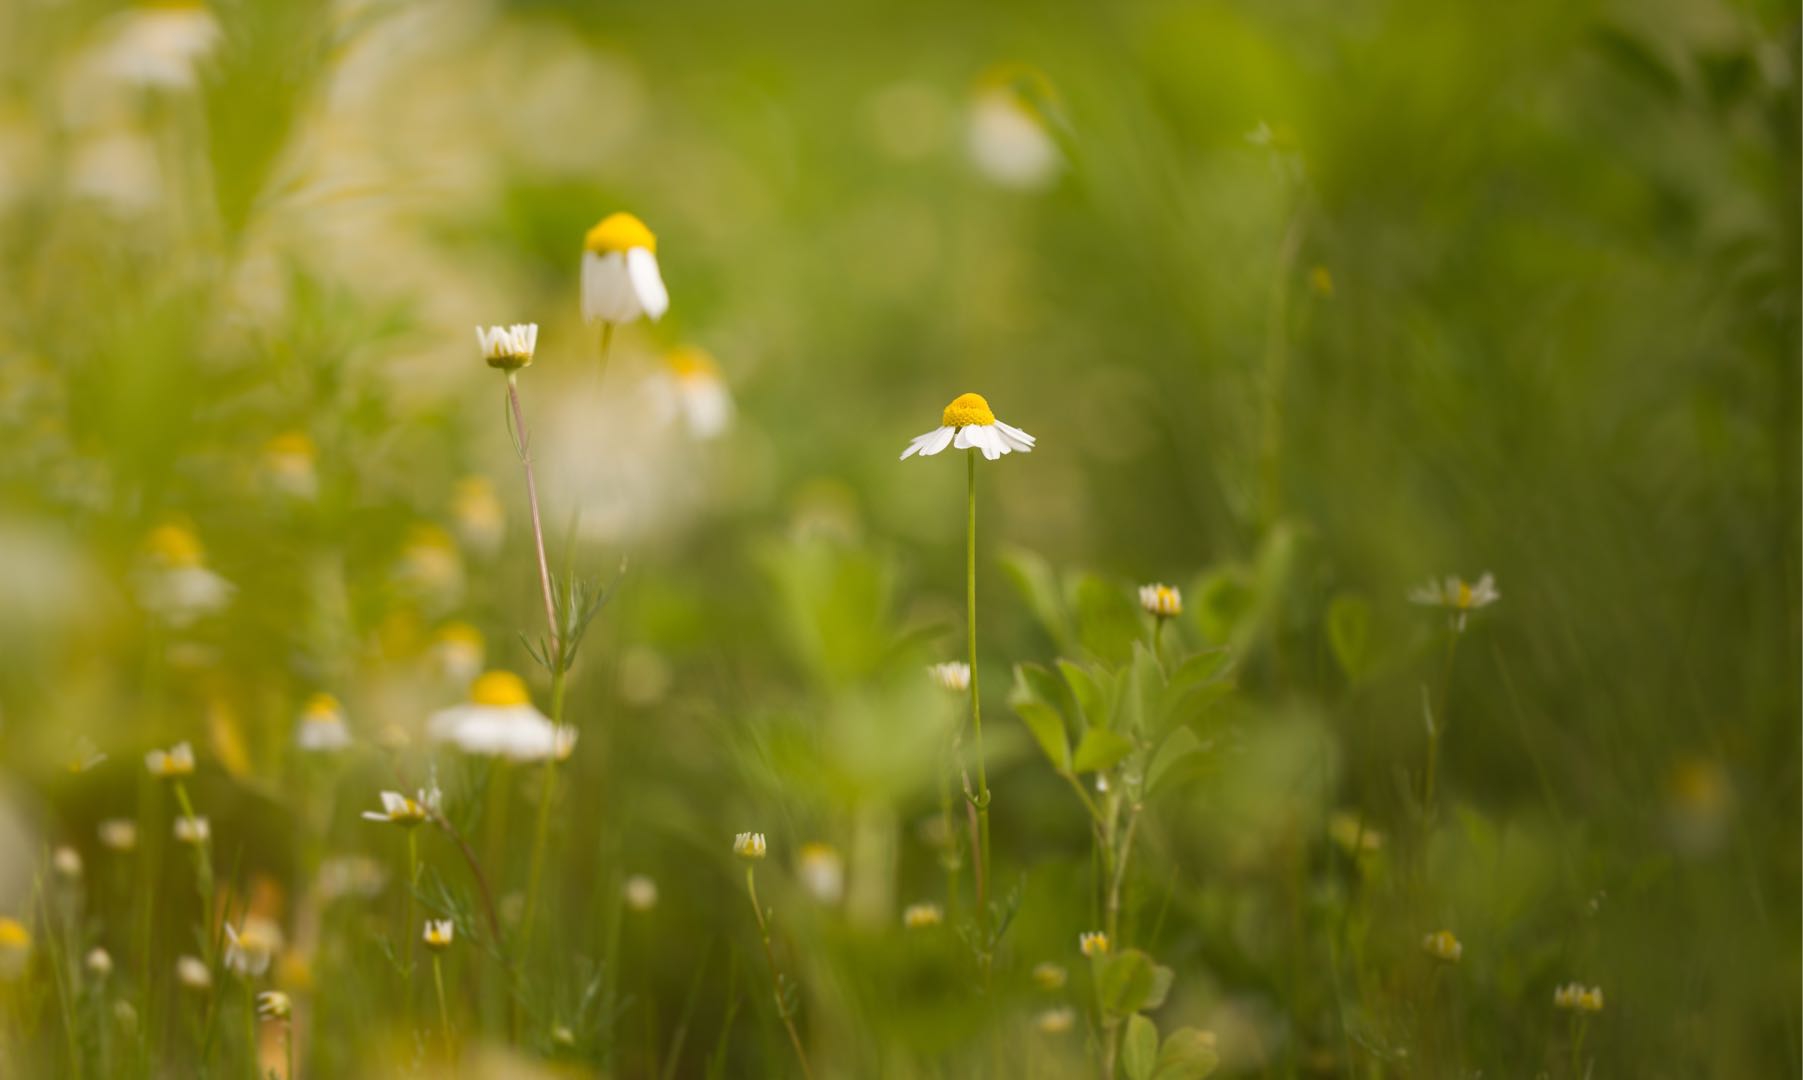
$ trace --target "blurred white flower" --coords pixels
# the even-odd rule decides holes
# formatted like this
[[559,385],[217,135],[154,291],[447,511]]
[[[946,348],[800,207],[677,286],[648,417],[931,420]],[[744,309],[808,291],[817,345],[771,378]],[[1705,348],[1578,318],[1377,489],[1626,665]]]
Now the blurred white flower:
[[191,775],[195,768],[195,760],[190,743],[185,741],[175,745],[167,751],[158,749],[148,752],[145,757],[146,767],[151,774],[159,778],[170,779]]
[[656,322],[668,308],[669,300],[656,258],[656,236],[633,214],[618,212],[605,217],[586,234],[581,266],[581,310],[585,322],[628,323],[644,315]]
[[433,656],[439,669],[447,680],[460,684],[467,684],[481,672],[485,657],[485,642],[482,633],[467,622],[450,622],[439,629],[433,642]]
[[920,902],[909,905],[903,912],[903,925],[909,929],[923,929],[940,925],[943,920],[943,910],[937,903],[927,902]]
[[1556,988],[1554,996],[1555,1007],[1563,1009],[1595,1013],[1601,1011],[1604,1006],[1603,992],[1600,987],[1587,987],[1575,981]]
[[477,327],[475,331],[479,346],[489,367],[511,372],[530,365],[533,359],[538,335],[538,324],[532,323],[501,326]]
[[383,791],[378,794],[383,808],[379,811],[364,811],[361,815],[363,819],[409,827],[417,826],[425,821],[436,808],[433,797],[423,791],[419,792],[417,798],[410,798],[398,792]]
[[1432,581],[1409,592],[1410,601],[1419,605],[1443,607],[1453,614],[1456,629],[1463,631],[1468,614],[1494,603],[1499,597],[1492,573],[1485,572],[1474,585],[1456,576],[1448,576],[1442,580]]
[[138,835],[136,823],[129,819],[117,818],[102,820],[97,827],[97,833],[102,846],[113,852],[120,853],[130,852],[136,848]]
[[175,628],[185,628],[205,616],[223,610],[236,590],[232,584],[204,566],[203,549],[192,531],[179,524],[166,524],[153,530],[146,541],[146,559],[137,576],[137,591],[144,609]]
[[967,121],[967,145],[972,161],[986,178],[1000,186],[1021,190],[1043,189],[1055,179],[1063,163],[1062,154],[1051,135],[1042,112],[1023,91],[1031,87],[1041,99],[1049,98],[1050,89],[1043,75],[1033,69],[1011,66],[987,73],[971,100]]
[[832,845],[819,842],[808,842],[800,848],[797,873],[805,889],[820,903],[837,904],[843,895],[845,880],[844,860]]
[[321,863],[318,873],[318,891],[322,901],[328,903],[344,897],[370,898],[380,894],[387,884],[388,871],[380,862],[366,855],[346,855],[327,858]]
[[969,687],[971,671],[968,663],[952,661],[930,665],[927,670],[931,678],[946,690],[956,692],[966,691]]
[[173,834],[176,841],[189,846],[202,846],[210,840],[210,824],[208,819],[201,815],[190,816],[183,815],[176,818],[173,823]]
[[438,612],[455,606],[461,601],[464,585],[464,576],[462,560],[452,537],[436,524],[420,523],[411,528],[397,564],[396,575],[402,585]]
[[177,960],[175,965],[177,978],[181,986],[192,991],[205,992],[212,987],[212,976],[206,964],[198,958],[191,955],[181,955]]
[[426,920],[422,933],[422,940],[426,947],[434,951],[445,951],[453,943],[455,934],[454,923],[448,920]]
[[460,539],[468,549],[484,557],[494,557],[504,540],[506,519],[504,508],[489,477],[477,474],[465,477],[457,482],[452,503],[452,512]]
[[263,458],[264,471],[272,487],[282,494],[298,500],[310,501],[317,496],[318,484],[316,465],[317,449],[309,435],[299,431],[290,431],[274,436],[265,444]]
[[938,454],[949,446],[959,449],[978,449],[988,461],[1012,452],[1030,453],[1037,441],[1025,432],[997,420],[985,398],[976,393],[965,393],[953,400],[942,412],[942,426],[913,440],[901,456],[902,461],[916,454],[927,456]]
[[567,726],[554,728],[550,720],[534,706],[524,681],[511,672],[497,670],[484,673],[471,684],[467,703],[435,712],[428,722],[428,735],[437,742],[448,743],[469,754],[503,757],[518,761],[541,761],[554,757],[561,760],[569,756],[575,744],[575,730]]
[[222,37],[218,22],[203,3],[165,0],[136,6],[108,21],[93,59],[103,74],[132,85],[177,90],[193,86],[197,80],[197,66],[213,51]]
[[315,752],[330,752],[348,748],[352,741],[341,704],[332,694],[322,692],[312,695],[305,704],[298,719],[295,736],[297,746],[303,750]]
[[734,412],[731,394],[713,357],[699,347],[683,346],[665,354],[660,370],[648,380],[654,407],[662,423],[682,422],[691,436],[701,440],[711,439],[723,433],[730,424]]
[[1139,598],[1142,609],[1160,619],[1171,618],[1181,614],[1182,604],[1180,591],[1175,587],[1159,583],[1143,585],[1139,589]]
[[256,995],[256,1010],[259,1017],[266,1020],[288,1020],[292,1013],[292,1003],[288,995],[279,991],[265,991]]
[[1438,959],[1448,962],[1457,962],[1462,956],[1463,945],[1448,929],[1425,934],[1422,941],[1423,950]]
[[89,974],[98,979],[103,979],[110,975],[114,968],[113,960],[107,950],[101,947],[95,947],[84,956],[84,965]]
[[58,876],[71,881],[79,880],[83,872],[83,863],[79,852],[72,847],[65,845],[57,847],[52,853],[51,860],[52,868]]
[[659,895],[658,887],[655,881],[647,875],[636,874],[626,879],[623,885],[623,897],[627,907],[634,911],[643,912],[652,910],[657,904]]
[[1054,1035],[1068,1032],[1074,1026],[1075,1018],[1074,1011],[1068,1007],[1060,1007],[1040,1011],[1035,1020],[1035,1026],[1043,1034]]
[[748,860],[761,860],[766,856],[767,848],[765,836],[760,832],[743,832],[736,834],[733,844],[734,853]]
[[85,135],[79,138],[70,153],[68,180],[71,193],[78,198],[99,204],[116,215],[129,219],[145,213],[159,205],[163,197],[163,175],[155,141],[139,131],[126,129]]
[[245,977],[260,977],[267,973],[273,958],[283,946],[283,935],[279,926],[267,918],[253,915],[245,918],[241,927],[235,927],[228,923],[224,928],[227,941],[223,959],[224,965],[238,975]]

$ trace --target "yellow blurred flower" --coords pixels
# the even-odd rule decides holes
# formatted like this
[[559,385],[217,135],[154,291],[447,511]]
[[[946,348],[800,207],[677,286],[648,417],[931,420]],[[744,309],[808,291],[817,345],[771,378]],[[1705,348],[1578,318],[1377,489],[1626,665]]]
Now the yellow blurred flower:
[[1035,1017],[1035,1026],[1042,1034],[1053,1035],[1069,1032],[1075,1024],[1075,1012],[1070,1007],[1059,1007],[1042,1011]]
[[488,477],[480,474],[465,477],[457,482],[452,503],[452,513],[460,539],[467,548],[485,557],[491,557],[498,551],[504,538],[506,520],[504,507]]
[[290,431],[276,435],[265,444],[263,458],[264,469],[274,487],[282,493],[297,499],[310,500],[317,495],[317,450],[312,438],[302,431]]
[[920,902],[909,905],[903,912],[903,925],[909,929],[921,929],[939,926],[943,921],[943,910],[937,903],[927,902]]
[[9,916],[0,916],[0,979],[12,980],[22,974],[29,959],[33,942],[31,934],[22,922]]
[[1048,961],[1036,965],[1031,973],[1035,982],[1040,988],[1050,991],[1058,990],[1066,984],[1068,976],[1067,970],[1061,965]]
[[1096,957],[1108,953],[1110,945],[1107,934],[1100,931],[1090,931],[1080,934],[1079,941],[1080,952],[1087,957]]

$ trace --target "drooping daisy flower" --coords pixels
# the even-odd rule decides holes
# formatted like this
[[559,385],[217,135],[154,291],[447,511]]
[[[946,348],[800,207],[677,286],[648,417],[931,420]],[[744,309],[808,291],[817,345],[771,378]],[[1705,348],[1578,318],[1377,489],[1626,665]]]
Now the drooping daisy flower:
[[153,776],[163,779],[173,779],[191,775],[195,768],[195,759],[190,744],[185,741],[177,744],[167,751],[157,749],[147,753],[145,759],[147,769]]
[[1468,614],[1494,603],[1500,596],[1491,573],[1485,572],[1474,585],[1456,576],[1448,576],[1442,580],[1429,582],[1410,591],[1409,600],[1420,605],[1446,608],[1453,616],[1456,630],[1463,631]]
[[1010,452],[1031,452],[1036,441],[1034,437],[997,419],[983,395],[967,392],[953,400],[942,412],[942,426],[913,440],[900,457],[904,460],[918,453],[923,456],[935,455],[949,447],[980,450],[986,459],[994,460]]
[[341,705],[333,695],[321,692],[309,698],[302,710],[297,723],[295,738],[299,749],[314,752],[331,752],[348,748],[352,741]]
[[647,875],[635,874],[626,879],[623,885],[622,894],[627,908],[637,912],[647,912],[656,907],[659,895],[658,887],[655,881]]
[[514,324],[507,326],[476,327],[475,331],[479,346],[489,367],[508,372],[516,371],[532,363],[538,335],[538,324]]
[[767,848],[765,836],[760,832],[744,832],[736,834],[733,844],[733,850],[736,855],[751,861],[761,860],[766,857]]
[[1448,930],[1441,930],[1424,935],[1422,949],[1437,959],[1451,963],[1456,962],[1462,957],[1462,943]]
[[645,314],[655,322],[668,308],[669,300],[656,257],[656,236],[633,214],[618,212],[605,217],[586,234],[581,266],[582,314],[585,322],[628,323]]
[[665,424],[681,420],[691,436],[699,440],[711,439],[723,433],[731,423],[734,402],[714,358],[704,350],[693,346],[683,346],[664,355],[660,371],[650,380],[649,386],[658,415]]
[[204,617],[222,610],[229,602],[235,590],[234,585],[204,566],[204,552],[195,533],[180,524],[165,524],[153,530],[146,539],[144,564],[136,575],[137,593],[146,611],[176,628],[184,628]]
[[903,925],[909,929],[924,929],[940,925],[943,921],[943,910],[937,903],[927,902],[920,902],[908,906],[903,912]]
[[985,178],[998,185],[1019,190],[1041,190],[1055,179],[1063,163],[1062,155],[1050,132],[1043,107],[1051,98],[1050,85],[1039,71],[1019,65],[1006,65],[987,72],[972,97],[967,120],[967,147],[973,162]]
[[1106,933],[1099,931],[1091,931],[1080,934],[1079,941],[1080,952],[1087,957],[1093,957],[1106,954],[1109,950],[1109,941]]
[[397,792],[383,791],[378,793],[383,807],[381,811],[364,811],[361,816],[366,820],[394,824],[409,828],[425,822],[435,808],[433,798],[423,791],[419,792],[417,798],[410,798]]
[[797,875],[808,892],[821,903],[835,904],[841,899],[844,889],[844,862],[837,850],[827,843],[809,842],[800,848]]
[[505,510],[490,479],[483,475],[471,475],[458,481],[452,501],[452,513],[459,537],[467,548],[483,557],[492,557],[499,549],[504,538],[506,521]]
[[442,952],[450,947],[454,940],[455,931],[453,921],[448,920],[426,920],[421,937],[426,947],[434,951]]
[[227,923],[224,928],[227,941],[223,962],[228,969],[243,977],[260,977],[266,974],[275,955],[280,952],[283,944],[283,935],[279,926],[267,918],[253,915],[246,917],[240,928]]
[[518,761],[542,761],[552,757],[567,758],[575,745],[575,731],[567,726],[558,728],[533,705],[524,681],[511,672],[497,670],[486,672],[471,684],[468,703],[435,712],[428,723],[428,734],[436,741],[450,743],[466,753],[507,758]]
[[1139,599],[1143,609],[1159,619],[1173,618],[1181,614],[1182,604],[1180,591],[1175,587],[1157,583],[1140,586]]
[[276,435],[264,445],[263,468],[271,487],[278,492],[297,500],[312,500],[317,496],[318,484],[316,465],[317,449],[313,441],[304,431],[290,431]]
[[928,666],[927,670],[932,679],[946,690],[960,693],[968,690],[971,671],[969,664],[964,662],[944,662]]

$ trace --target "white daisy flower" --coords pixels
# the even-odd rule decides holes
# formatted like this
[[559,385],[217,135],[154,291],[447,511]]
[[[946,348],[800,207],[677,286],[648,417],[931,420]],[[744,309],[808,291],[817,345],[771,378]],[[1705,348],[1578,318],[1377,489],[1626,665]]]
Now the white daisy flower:
[[328,752],[342,750],[349,747],[352,741],[341,705],[333,695],[326,693],[317,693],[308,699],[298,719],[295,737],[296,745],[303,750],[315,752]]
[[58,846],[52,853],[51,860],[52,868],[58,876],[71,881],[79,880],[83,872],[83,862],[78,851],[71,846]]
[[1410,590],[1409,601],[1421,605],[1447,608],[1454,617],[1456,629],[1463,631],[1469,613],[1490,605],[1501,597],[1496,588],[1493,574],[1486,572],[1473,584],[1451,575]]
[[103,979],[110,975],[114,969],[114,963],[108,951],[102,947],[95,947],[84,956],[84,967],[94,978]]
[[301,431],[289,431],[274,436],[264,445],[263,460],[264,472],[271,487],[276,491],[297,500],[310,501],[316,497],[318,488],[317,468],[317,448],[310,436]]
[[691,436],[699,440],[712,439],[723,433],[730,424],[734,410],[731,394],[713,357],[704,350],[693,346],[684,346],[665,354],[661,370],[649,381],[654,407],[663,423],[681,421]]
[[422,940],[426,947],[434,951],[443,951],[449,948],[454,940],[455,930],[453,920],[427,920],[423,925]]
[[129,819],[117,818],[102,820],[96,828],[102,846],[113,852],[122,853],[129,852],[135,849],[138,836],[136,823]]
[[832,845],[819,842],[812,842],[802,845],[799,854],[798,877],[808,892],[818,901],[825,904],[836,904],[843,896],[845,871],[843,858]]
[[586,234],[581,266],[582,314],[585,322],[628,323],[644,315],[656,322],[668,308],[669,300],[656,257],[656,237],[636,216],[619,211],[604,218]]
[[966,131],[967,148],[973,162],[985,178],[998,185],[1019,190],[1044,189],[1056,178],[1063,164],[1062,154],[1033,98],[1047,99],[1051,91],[1042,73],[1012,65],[987,74],[970,102]]
[[264,1020],[288,1020],[292,1013],[292,1002],[288,995],[279,991],[267,991],[257,994],[255,999],[257,1015]]
[[200,846],[210,841],[210,822],[205,816],[192,816],[182,815],[173,821],[173,835],[177,842],[192,846]]
[[554,728],[550,720],[533,705],[525,683],[514,673],[496,670],[485,673],[471,684],[468,703],[435,712],[428,723],[428,734],[436,741],[449,743],[469,754],[503,757],[518,761],[541,761],[552,757],[567,758],[575,743],[575,731],[568,727]]
[[203,961],[191,955],[183,955],[177,958],[175,967],[178,981],[184,988],[198,992],[208,991],[212,985],[211,972]]
[[236,588],[222,577],[205,567],[203,549],[192,531],[180,525],[166,524],[152,531],[146,542],[147,560],[136,577],[137,592],[144,609],[175,628],[184,628],[206,616],[225,609]]
[[1139,588],[1139,597],[1142,608],[1159,619],[1170,618],[1180,615],[1182,610],[1182,601],[1180,592],[1176,587],[1157,583],[1144,585]]
[[940,453],[948,447],[980,450],[986,459],[993,460],[1011,452],[1031,453],[1036,441],[1034,437],[997,419],[985,398],[976,393],[966,393],[953,400],[942,412],[942,426],[913,440],[901,456],[902,461],[917,454],[928,456]]
[[948,691],[961,692],[968,690],[970,681],[971,670],[968,663],[952,661],[930,665],[927,670],[933,680]]
[[922,929],[940,925],[943,921],[943,910],[937,903],[921,902],[909,905],[903,912],[903,925],[909,929]]
[[647,875],[635,874],[624,881],[622,893],[627,907],[636,912],[645,912],[654,909],[659,899],[658,887],[655,881]]
[[736,834],[733,844],[734,853],[748,860],[760,860],[766,857],[767,847],[765,836],[760,832],[743,832]]
[[260,977],[267,973],[273,958],[282,948],[283,936],[279,926],[269,919],[253,915],[246,918],[241,927],[234,927],[228,923],[224,928],[227,940],[223,961],[227,968],[244,977]]
[[364,811],[361,816],[366,820],[411,827],[423,823],[436,808],[434,799],[422,791],[417,798],[410,798],[398,792],[384,791],[378,793],[383,806],[381,811]]
[[478,342],[488,366],[508,372],[516,371],[532,363],[538,335],[538,324],[513,324],[509,326],[476,327],[475,331]]

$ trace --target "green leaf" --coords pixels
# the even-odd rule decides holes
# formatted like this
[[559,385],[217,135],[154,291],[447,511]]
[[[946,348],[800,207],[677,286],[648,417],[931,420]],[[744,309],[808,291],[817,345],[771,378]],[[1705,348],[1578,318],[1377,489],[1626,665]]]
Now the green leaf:
[[1180,786],[1199,775],[1205,770],[1207,762],[1206,754],[1198,737],[1186,727],[1177,727],[1165,738],[1153,755],[1147,771],[1146,790],[1148,795],[1156,792],[1164,782]]
[[1160,1051],[1151,1080],[1204,1080],[1214,1072],[1220,1062],[1213,1035],[1193,1028],[1185,1027],[1172,1032],[1166,1039]]
[[1159,1048],[1158,1035],[1155,1024],[1147,1017],[1136,1014],[1129,1019],[1122,1048],[1122,1063],[1130,1080],[1150,1080],[1157,1063]]
[[1086,727],[1112,727],[1111,695],[1091,672],[1069,660],[1059,659],[1056,664],[1078,705]]
[[1073,771],[1080,773],[1093,772],[1106,769],[1118,762],[1133,750],[1133,743],[1126,738],[1107,729],[1091,728],[1082,737],[1070,766]]
[[1031,700],[1025,700],[1014,703],[1014,710],[1028,728],[1052,765],[1062,774],[1074,771],[1069,744],[1063,720],[1056,710],[1042,702]]
[[1107,1017],[1124,1018],[1139,1010],[1155,987],[1155,966],[1148,954],[1136,949],[1128,949],[1106,957],[1097,977],[1098,1004]]
[[1124,587],[1093,574],[1085,574],[1076,580],[1071,603],[1077,612],[1079,637],[1084,648],[1097,658],[1109,664],[1125,663],[1131,656],[1133,645],[1143,634],[1141,611]]
[[1071,630],[1061,597],[1056,575],[1044,558],[1024,548],[1012,548],[1001,553],[1000,560],[1005,574],[1021,594],[1029,609],[1045,630],[1062,649],[1073,645]]
[[1164,1004],[1174,980],[1174,971],[1168,966],[1155,966],[1153,974],[1153,983],[1152,988],[1141,1008],[1148,1011],[1157,1009]]
[[1073,711],[1075,705],[1059,678],[1043,666],[1031,663],[1023,663],[1016,666],[1018,682],[1017,694],[1029,699],[1041,701],[1067,716]]
[[1369,638],[1371,615],[1370,606],[1361,595],[1347,593],[1337,596],[1330,604],[1326,615],[1327,632],[1333,653],[1342,671],[1349,680],[1357,682],[1369,669]]

